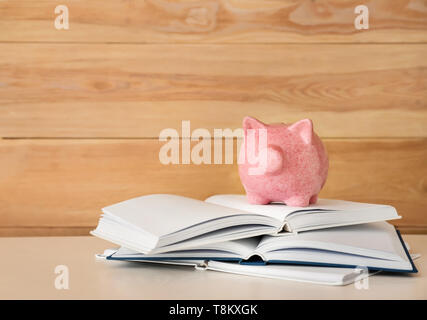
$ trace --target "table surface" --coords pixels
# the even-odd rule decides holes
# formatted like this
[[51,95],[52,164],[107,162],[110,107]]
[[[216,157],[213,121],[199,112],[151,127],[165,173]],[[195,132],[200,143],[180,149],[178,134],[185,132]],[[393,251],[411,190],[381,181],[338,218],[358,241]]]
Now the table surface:
[[[345,286],[328,286],[289,281],[237,275],[211,271],[203,271],[184,266],[171,266],[133,262],[106,261],[95,259],[95,253],[102,253],[104,249],[114,247],[111,243],[92,237],[44,237],[22,238],[0,238],[0,251],[2,252],[0,280],[0,299],[427,299],[426,257],[427,253],[427,235],[404,235],[404,239],[411,245],[411,252],[423,255],[415,263],[420,273],[413,275],[378,274],[369,278],[368,289],[359,289],[353,284]],[[69,268],[69,289],[55,289],[55,267],[62,264]]]

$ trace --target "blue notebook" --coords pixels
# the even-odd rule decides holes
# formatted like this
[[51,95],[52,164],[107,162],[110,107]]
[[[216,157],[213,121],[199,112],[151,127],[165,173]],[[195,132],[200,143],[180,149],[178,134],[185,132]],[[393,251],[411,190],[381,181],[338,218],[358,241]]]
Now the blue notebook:
[[270,265],[283,264],[317,266],[351,268],[366,268],[373,271],[381,271],[415,273],[417,270],[399,232],[390,224],[386,222],[371,223],[309,231],[296,234],[286,234],[278,236],[265,236],[215,243],[187,249],[154,254],[144,254],[122,247],[106,258],[110,260],[149,261],[187,260],[207,261],[234,261],[241,264],[254,265]]

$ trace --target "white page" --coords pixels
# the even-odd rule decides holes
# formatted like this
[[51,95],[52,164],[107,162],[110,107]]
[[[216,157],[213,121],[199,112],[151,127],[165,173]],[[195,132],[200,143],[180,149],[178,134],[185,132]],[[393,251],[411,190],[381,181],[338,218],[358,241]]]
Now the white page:
[[265,205],[255,205],[248,203],[245,195],[229,194],[222,195],[215,195],[208,198],[204,201],[249,212],[269,216],[279,220],[283,222],[288,217],[298,214],[302,214],[303,212],[320,210],[327,211],[340,211],[349,213],[354,211],[373,210],[380,208],[388,208],[397,216],[393,207],[386,205],[363,203],[342,200],[324,199],[319,199],[316,204],[312,204],[306,207],[293,207],[280,203],[273,203]]
[[316,264],[320,263],[328,265],[357,266],[364,266],[370,268],[374,268],[396,270],[404,270],[408,272],[412,271],[413,268],[409,260],[391,260],[368,257],[361,255],[355,255],[332,251],[327,251],[307,249],[285,249],[287,250],[269,252],[265,254],[269,262],[270,261],[296,261],[300,263],[305,263],[309,264],[313,263]]
[[279,221],[284,222],[287,215],[300,208],[292,207],[281,204],[255,205],[248,203],[245,195],[225,194],[223,195],[215,195],[210,197],[205,200],[205,202],[219,205],[244,211],[263,215],[271,217],[276,219]]
[[115,251],[112,258],[117,259],[129,259],[133,258],[136,259],[141,258],[145,259],[156,258],[168,259],[173,258],[184,258],[188,257],[192,258],[199,257],[204,259],[207,258],[242,258],[247,256],[254,252],[260,240],[260,237],[253,237],[249,238],[230,241],[218,242],[189,248],[156,254],[146,254],[123,247]]
[[295,234],[291,234],[281,237],[264,236],[261,241],[258,247],[260,252],[265,252],[282,248],[306,248],[315,249],[332,250],[361,255],[374,256],[382,259],[405,260],[406,254],[399,239],[395,229],[392,225],[386,222],[376,222],[374,223],[364,224],[317,230]]
[[261,277],[285,280],[289,280],[321,284],[330,285],[345,285],[369,276],[369,272],[364,274],[361,269],[349,268],[320,267],[304,266],[280,265],[243,265],[229,262],[209,261],[208,264],[208,269],[210,270],[226,272],[244,275]]
[[108,206],[102,209],[105,214],[111,215],[124,224],[131,225],[147,232],[159,238],[177,231],[211,220],[234,215],[246,215],[250,213],[205,202],[198,200],[175,195],[163,194],[153,194],[139,197]]
[[343,211],[339,210],[333,211],[319,211],[315,213],[307,213],[303,214],[299,213],[292,213],[287,219],[288,226],[291,230],[300,232],[305,231],[335,227],[376,222],[396,219],[401,218],[397,213],[395,209],[384,206],[383,206],[360,210],[351,210]]
[[260,241],[261,237],[251,237],[249,238],[241,239],[207,244],[195,247],[191,247],[187,249],[181,251],[198,249],[199,250],[218,250],[227,251],[235,254],[242,258],[255,251],[256,248]]

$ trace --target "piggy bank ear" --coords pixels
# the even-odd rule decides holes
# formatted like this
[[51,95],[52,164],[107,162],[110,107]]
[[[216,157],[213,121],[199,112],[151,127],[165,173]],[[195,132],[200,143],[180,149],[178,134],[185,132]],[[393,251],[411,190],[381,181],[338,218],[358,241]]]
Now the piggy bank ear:
[[311,120],[309,119],[303,119],[291,125],[288,129],[293,132],[299,135],[306,144],[311,144],[313,135],[313,124]]
[[254,118],[247,116],[243,119],[243,129],[245,130],[250,129],[254,129],[265,128],[266,126],[265,124],[258,120]]

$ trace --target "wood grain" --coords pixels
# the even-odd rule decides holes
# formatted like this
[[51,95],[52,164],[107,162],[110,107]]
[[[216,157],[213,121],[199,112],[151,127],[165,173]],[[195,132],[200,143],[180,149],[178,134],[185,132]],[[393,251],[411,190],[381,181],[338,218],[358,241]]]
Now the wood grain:
[[[2,206],[0,217],[0,234],[7,235],[14,233],[28,235],[30,228],[53,235],[60,231],[69,235],[84,234],[88,228],[95,226],[102,207],[128,198],[151,193],[172,193],[202,199],[217,193],[243,193],[235,165],[162,165],[158,158],[159,148],[165,143],[148,139],[137,140],[123,139],[99,140],[43,140],[7,140],[0,140],[0,202]],[[395,206],[404,218],[395,222],[399,226],[410,231],[427,230],[427,218],[424,213],[427,188],[426,181],[427,139],[389,139],[385,140],[369,139],[326,139],[326,146],[329,152],[331,164],[328,181],[320,196],[325,197],[376,203],[386,203]]]
[[[267,1],[245,0],[182,0],[178,1],[160,0],[109,1],[97,0],[88,1],[80,0],[65,0],[59,3],[52,0],[2,0],[0,6],[0,41],[80,42],[93,43],[107,42],[148,43],[202,43],[287,43],[291,42],[312,43],[374,42],[378,43],[391,42],[427,42],[427,3],[423,0],[367,0],[362,3],[369,8],[370,25],[368,30],[355,30],[354,23],[356,16],[354,9],[361,1],[349,0],[313,1],[309,0],[271,0]],[[55,30],[54,25],[54,9],[59,4],[65,4],[69,7],[70,30]]]
[[74,227],[70,226],[60,227],[0,227],[0,237],[52,237],[61,236],[59,237],[68,236],[76,236],[89,235],[89,232],[94,229],[93,226],[87,227]]
[[[73,227],[69,226],[61,227],[0,227],[0,237],[58,237],[71,236],[82,236],[89,235],[90,231],[94,229],[95,225],[85,227]],[[399,230],[402,234],[427,234],[427,225],[420,226],[397,226]]]
[[[330,176],[321,196],[368,202],[391,203],[405,218],[396,222],[403,232],[427,233],[427,219],[424,213],[427,167],[427,2],[423,0],[366,0],[370,15],[370,30],[357,31],[354,27],[354,8],[361,3],[355,0],[203,0],[136,0],[132,1],[74,0],[57,1],[2,0],[0,4],[0,138],[0,157],[0,236],[29,235],[82,235],[95,226],[101,207],[121,200],[147,193],[175,193],[202,199],[214,193],[243,193],[235,165],[161,165],[157,157],[161,143],[156,140],[162,128],[175,128],[180,132],[182,120],[191,120],[191,129],[239,128],[244,115],[251,115],[268,122],[292,122],[305,117],[312,117],[317,132],[324,138],[331,157]],[[59,4],[66,4],[70,11],[70,30],[56,30],[54,8]]]
[[157,137],[162,129],[171,127],[180,130],[182,120],[190,120],[193,128],[239,128],[244,115],[256,116],[267,122],[292,122],[309,116],[315,122],[317,132],[323,137],[427,137],[427,45],[266,45],[117,45],[53,44],[0,44],[0,137]]

